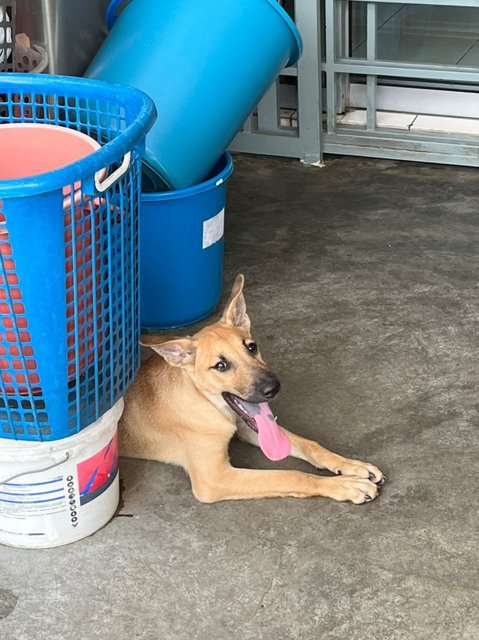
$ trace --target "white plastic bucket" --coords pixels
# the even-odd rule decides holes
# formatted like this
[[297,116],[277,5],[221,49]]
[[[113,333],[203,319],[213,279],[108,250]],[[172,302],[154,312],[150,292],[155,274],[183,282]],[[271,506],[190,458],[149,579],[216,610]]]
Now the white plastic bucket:
[[59,546],[73,542],[92,534],[108,522],[113,516],[119,501],[118,449],[117,426],[123,410],[123,399],[121,399],[97,421],[75,435],[54,442],[37,442],[0,439],[0,543],[17,547],[36,548]]

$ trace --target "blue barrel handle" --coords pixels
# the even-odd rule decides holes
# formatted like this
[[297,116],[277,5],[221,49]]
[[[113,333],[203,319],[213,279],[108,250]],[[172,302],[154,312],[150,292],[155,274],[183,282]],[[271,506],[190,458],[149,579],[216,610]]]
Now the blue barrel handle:
[[117,16],[117,12],[123,0],[111,0],[106,10],[105,15],[105,21],[108,29],[110,30],[116,20]]

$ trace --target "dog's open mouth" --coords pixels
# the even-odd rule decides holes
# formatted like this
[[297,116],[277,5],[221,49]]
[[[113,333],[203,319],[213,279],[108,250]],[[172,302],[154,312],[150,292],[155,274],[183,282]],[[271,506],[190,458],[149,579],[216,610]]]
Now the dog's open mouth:
[[228,405],[247,423],[250,428],[257,432],[259,444],[264,454],[271,460],[280,460],[290,455],[291,449],[291,444],[287,435],[276,422],[268,403],[264,402],[260,403],[251,403],[244,400],[233,394],[225,392],[223,396]]

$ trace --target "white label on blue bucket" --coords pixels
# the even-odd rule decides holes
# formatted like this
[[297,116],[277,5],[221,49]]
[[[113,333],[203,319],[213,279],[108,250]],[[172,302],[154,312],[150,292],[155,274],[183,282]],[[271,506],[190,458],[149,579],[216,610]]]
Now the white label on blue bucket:
[[217,242],[224,236],[224,219],[225,209],[223,208],[220,212],[211,218],[203,222],[203,239],[202,248],[205,249]]

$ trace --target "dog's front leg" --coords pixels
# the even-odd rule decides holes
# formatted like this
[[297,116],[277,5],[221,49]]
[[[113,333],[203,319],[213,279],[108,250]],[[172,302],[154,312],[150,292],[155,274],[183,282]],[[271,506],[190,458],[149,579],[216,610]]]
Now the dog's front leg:
[[[361,478],[366,478],[380,484],[385,480],[384,475],[378,468],[373,465],[359,461],[345,458],[324,448],[317,442],[303,438],[281,427],[288,436],[292,444],[291,456],[304,460],[319,469],[326,469],[336,474],[347,476],[355,476]],[[238,424],[237,436],[241,440],[259,446],[257,434],[252,429],[242,422]]]
[[357,504],[367,502],[375,498],[378,493],[378,486],[369,480],[356,477],[324,477],[297,471],[283,471],[277,470],[267,471],[235,468],[226,463],[223,468],[219,469],[213,474],[206,475],[203,470],[189,470],[194,495],[200,502],[211,503],[226,500],[251,499],[273,497],[292,497],[303,498],[317,496],[327,497],[340,501],[350,501]]

